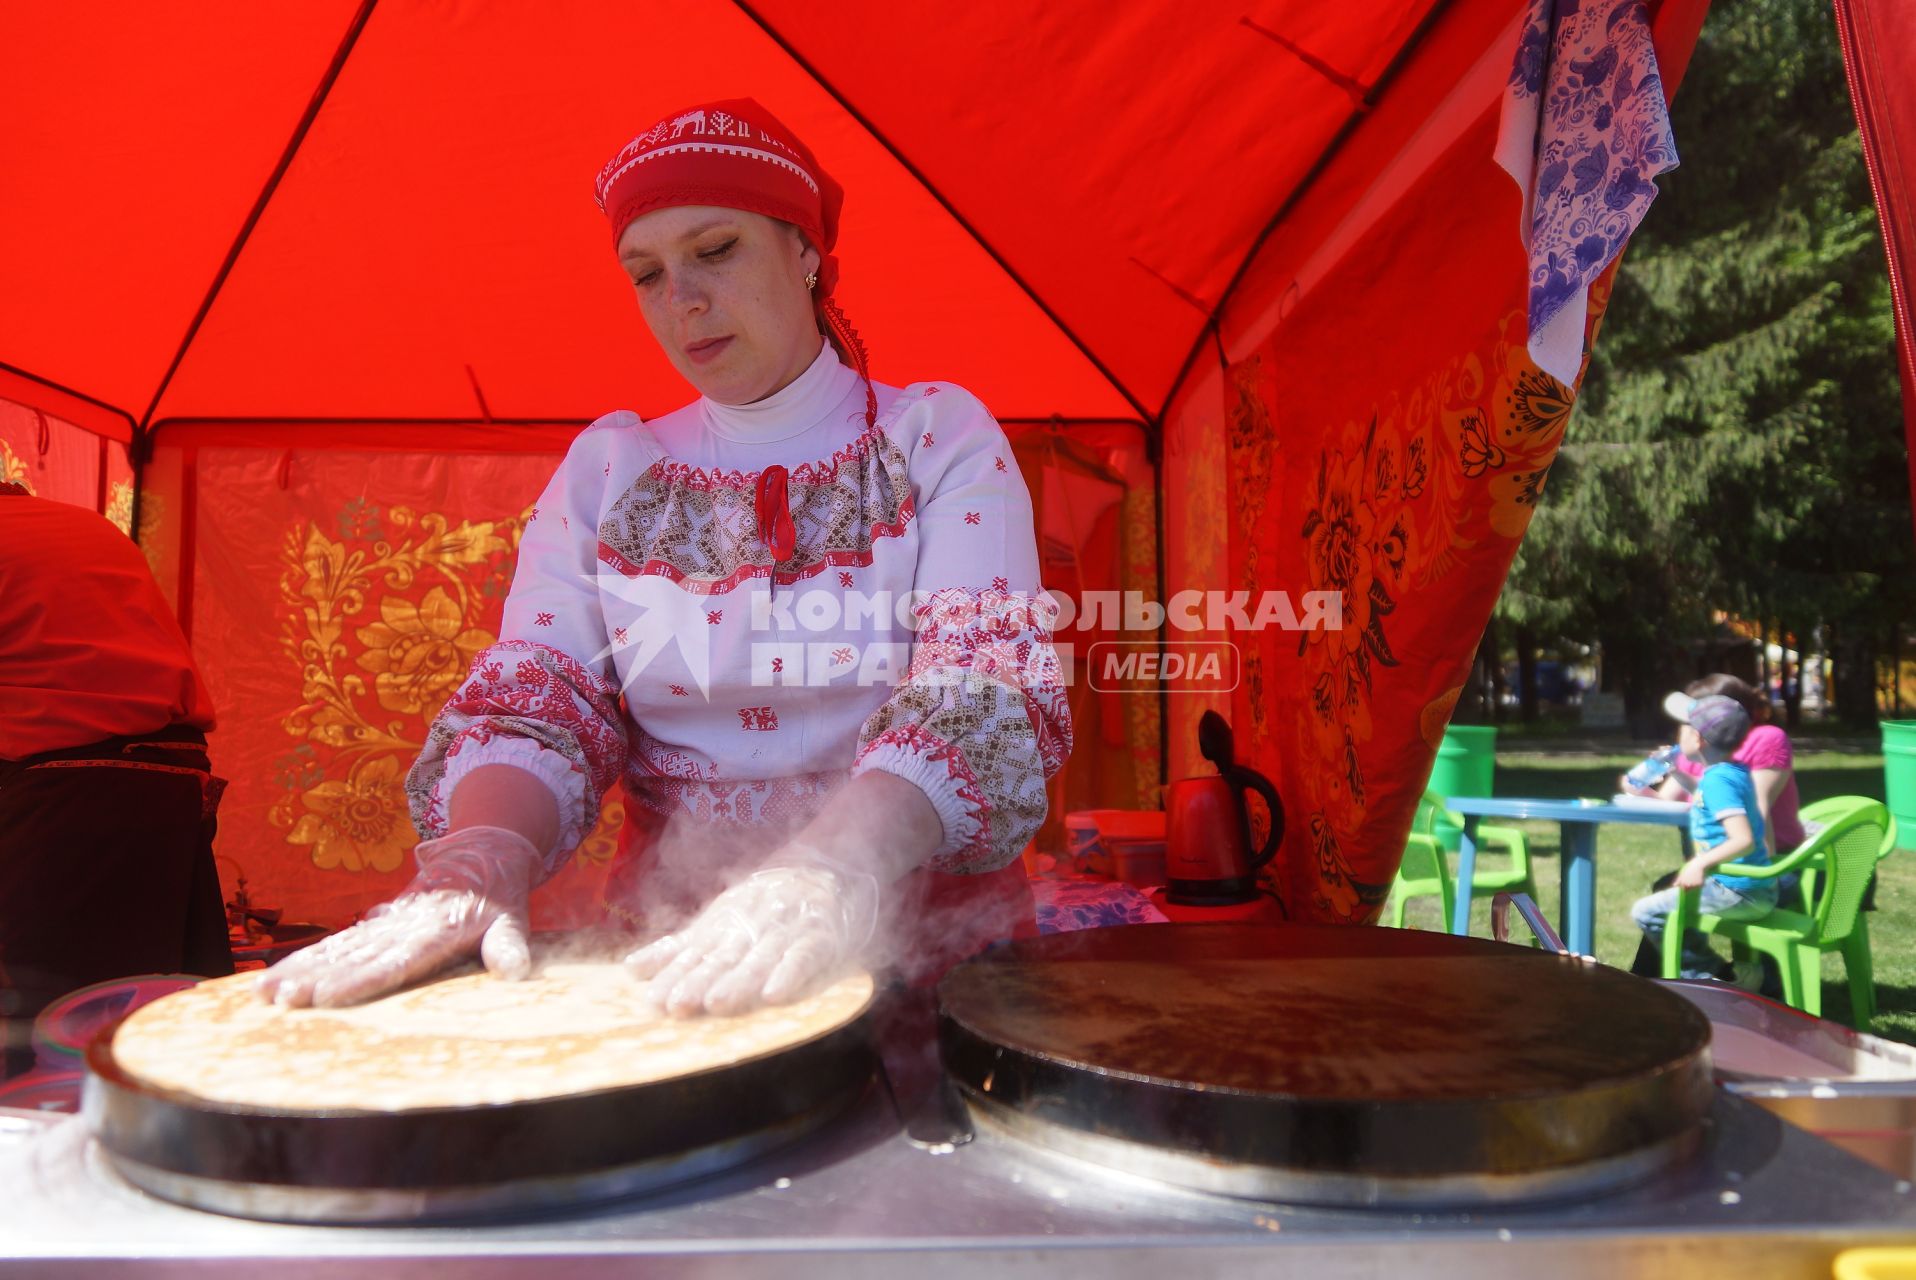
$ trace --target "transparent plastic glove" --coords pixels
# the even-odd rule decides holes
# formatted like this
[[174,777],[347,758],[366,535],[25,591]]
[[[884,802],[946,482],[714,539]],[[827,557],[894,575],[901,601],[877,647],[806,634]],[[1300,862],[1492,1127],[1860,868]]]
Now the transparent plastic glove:
[[287,1006],[338,1006],[385,994],[477,952],[493,975],[516,981],[530,972],[527,903],[541,859],[527,839],[505,828],[474,826],[416,846],[418,875],[398,897],[373,909],[362,922],[287,957],[261,974],[256,987],[263,997]]
[[718,895],[685,927],[632,952],[625,961],[638,978],[650,979],[652,995],[671,1015],[739,1014],[761,1006],[793,1002],[852,960],[870,941],[878,923],[879,887],[875,876],[812,858],[767,866]]

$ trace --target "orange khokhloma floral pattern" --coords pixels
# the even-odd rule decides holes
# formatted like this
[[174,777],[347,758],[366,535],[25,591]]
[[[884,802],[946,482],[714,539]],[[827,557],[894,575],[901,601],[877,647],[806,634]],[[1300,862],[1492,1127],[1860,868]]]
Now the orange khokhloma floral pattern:
[[[476,523],[355,500],[344,505],[331,523],[301,522],[288,531],[281,554],[281,650],[301,670],[301,703],[282,719],[283,728],[299,742],[276,763],[278,797],[268,815],[290,845],[306,847],[315,866],[326,870],[390,872],[399,868],[418,839],[410,820],[404,781],[434,715],[464,677],[474,656],[493,642],[525,517]],[[613,805],[577,855],[594,864],[610,860],[622,816]]]
[[[1243,550],[1241,581],[1254,586],[1268,580],[1264,566],[1264,530],[1275,450],[1276,429],[1264,398],[1259,394],[1263,371],[1261,361],[1255,356],[1232,370],[1228,394],[1232,397],[1226,420],[1233,500],[1238,526],[1238,541]],[[1262,741],[1268,729],[1268,702],[1263,652],[1251,645],[1243,655],[1242,682],[1249,695],[1249,730],[1253,737]],[[1255,822],[1257,839],[1262,841],[1262,815]]]
[[[1121,587],[1126,591],[1155,592],[1158,580],[1157,499],[1154,487],[1139,486],[1128,489],[1120,504],[1121,536]],[[1154,696],[1132,696],[1124,699],[1126,718],[1125,734],[1133,765],[1131,794],[1117,792],[1121,807],[1157,808],[1161,779],[1161,700]]]
[[[123,532],[131,535],[133,511],[133,487],[130,480],[114,481],[110,486],[104,517]],[[142,496],[140,507],[140,535],[136,540],[140,545],[149,549],[149,557],[155,553],[151,550],[157,541],[165,503],[161,495],[148,490]]]
[[[1353,856],[1363,832],[1389,826],[1396,815],[1376,812],[1368,769],[1400,764],[1402,748],[1429,749],[1431,725],[1440,737],[1457,689],[1428,698],[1429,671],[1402,669],[1396,644],[1403,634],[1419,636],[1418,652],[1429,652],[1428,633],[1446,617],[1456,588],[1506,562],[1533,514],[1567,423],[1575,392],[1536,367],[1527,354],[1522,310],[1506,315],[1495,339],[1336,432],[1321,452],[1304,492],[1305,589],[1341,592],[1342,628],[1303,631],[1296,646],[1306,714],[1294,718],[1303,790],[1293,814],[1312,864],[1308,876],[1312,901],[1292,913],[1329,921],[1370,921],[1388,894],[1391,876]],[[1394,729],[1373,747],[1380,722],[1417,724],[1415,745]]]
[[36,491],[31,482],[27,463],[15,453],[6,440],[0,438],[0,482],[18,484],[26,487],[31,494]]

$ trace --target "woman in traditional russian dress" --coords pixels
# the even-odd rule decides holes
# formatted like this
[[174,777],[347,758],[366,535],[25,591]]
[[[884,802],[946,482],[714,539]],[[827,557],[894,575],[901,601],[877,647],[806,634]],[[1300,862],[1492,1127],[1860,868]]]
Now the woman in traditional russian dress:
[[792,132],[752,100],[729,100],[673,113],[626,145],[600,173],[596,194],[651,335],[700,398],[652,422],[625,410],[602,416],[577,438],[528,520],[500,633],[438,716],[407,783],[422,841],[415,882],[360,923],[266,971],[260,990],[283,1004],[343,1004],[380,994],[476,953],[502,978],[529,971],[527,898],[592,829],[607,791],[623,784],[629,821],[608,903],[649,935],[626,961],[672,1013],[731,1012],[797,999],[844,965],[886,957],[922,976],[996,939],[1031,931],[1031,901],[1018,856],[1046,814],[1046,782],[1070,752],[1071,723],[1040,587],[1031,503],[1004,433],[978,399],[951,383],[874,384],[859,339],[833,301],[841,190]]

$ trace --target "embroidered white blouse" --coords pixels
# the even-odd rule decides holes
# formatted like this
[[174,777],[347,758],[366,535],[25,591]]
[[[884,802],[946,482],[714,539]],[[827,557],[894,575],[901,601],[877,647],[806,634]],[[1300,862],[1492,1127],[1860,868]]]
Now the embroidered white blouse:
[[[945,835],[930,865],[951,873],[997,870],[1015,858],[1046,815],[1045,783],[1070,752],[1071,722],[1040,588],[1031,501],[1003,431],[974,396],[948,383],[877,387],[879,416],[867,429],[863,384],[827,344],[805,373],[771,398],[737,408],[702,399],[648,424],[627,410],[604,415],[576,439],[527,522],[498,643],[485,650],[437,718],[407,781],[415,822],[426,835],[444,834],[447,798],[458,781],[480,764],[512,763],[542,778],[558,801],[562,831],[546,862],[555,869],[593,827],[604,792],[622,779],[630,803],[732,825],[796,824],[851,775],[882,768],[919,785],[940,815]],[[756,493],[761,472],[786,467],[795,549],[777,563],[760,531]]]

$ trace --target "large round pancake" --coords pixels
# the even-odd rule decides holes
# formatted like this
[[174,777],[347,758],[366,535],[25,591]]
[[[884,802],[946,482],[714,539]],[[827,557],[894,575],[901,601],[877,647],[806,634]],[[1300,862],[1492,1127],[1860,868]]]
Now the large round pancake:
[[399,1111],[521,1102],[645,1084],[697,1073],[788,1048],[845,1025],[866,1009],[874,989],[870,974],[853,973],[806,1000],[732,1017],[673,1018],[652,1007],[640,982],[617,963],[545,963],[526,981],[505,982],[480,971],[463,972],[355,1007],[286,1009],[260,1000],[252,973],[216,980],[153,1002],[119,1025],[111,1042],[114,1063],[141,1083],[219,1104],[287,1111]]

